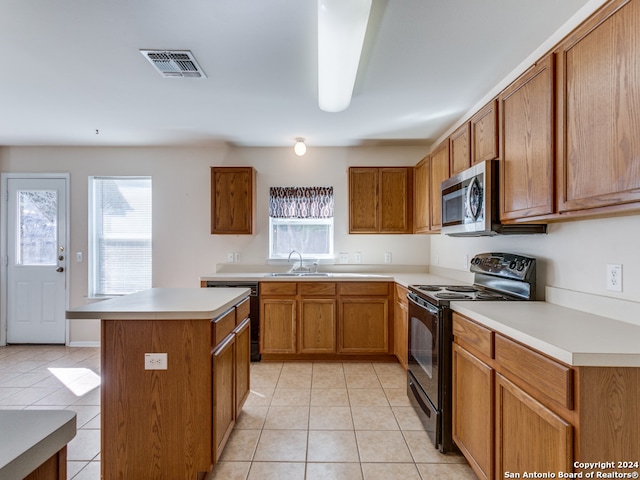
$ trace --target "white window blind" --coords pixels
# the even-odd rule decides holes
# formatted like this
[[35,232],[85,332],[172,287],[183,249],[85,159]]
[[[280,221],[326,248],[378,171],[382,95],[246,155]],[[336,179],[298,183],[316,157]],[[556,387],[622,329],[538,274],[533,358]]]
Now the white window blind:
[[152,284],[152,186],[151,177],[90,177],[90,233],[90,296],[121,295],[151,288]]

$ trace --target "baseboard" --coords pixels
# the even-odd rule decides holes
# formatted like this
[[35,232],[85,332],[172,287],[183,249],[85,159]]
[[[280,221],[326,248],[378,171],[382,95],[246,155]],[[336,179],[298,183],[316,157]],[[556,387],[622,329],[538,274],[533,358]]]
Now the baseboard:
[[74,342],[69,342],[68,346],[71,347],[100,347],[100,342],[98,341],[72,341]]

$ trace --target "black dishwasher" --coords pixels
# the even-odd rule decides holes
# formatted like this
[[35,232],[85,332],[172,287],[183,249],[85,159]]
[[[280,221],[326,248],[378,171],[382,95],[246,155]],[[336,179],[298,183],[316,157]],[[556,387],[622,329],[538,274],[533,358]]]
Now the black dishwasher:
[[259,291],[259,283],[255,282],[227,281],[206,281],[206,288],[246,288],[250,289],[250,315],[251,347],[251,362],[259,362],[261,358],[259,347],[260,329],[259,312],[260,314]]

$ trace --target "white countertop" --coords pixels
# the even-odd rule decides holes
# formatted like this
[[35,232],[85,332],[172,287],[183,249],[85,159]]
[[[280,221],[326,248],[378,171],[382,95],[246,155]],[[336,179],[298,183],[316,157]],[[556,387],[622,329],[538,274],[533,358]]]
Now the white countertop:
[[480,302],[456,301],[451,303],[451,309],[476,321],[497,332],[501,333],[571,366],[607,366],[640,367],[640,326],[625,322],[576,310],[545,302]]
[[69,410],[0,410],[0,437],[0,480],[23,479],[66,445],[76,434],[76,412]]
[[67,319],[142,320],[209,319],[217,317],[249,295],[250,290],[245,288],[153,288],[148,290],[106,300],[67,310],[66,315]]

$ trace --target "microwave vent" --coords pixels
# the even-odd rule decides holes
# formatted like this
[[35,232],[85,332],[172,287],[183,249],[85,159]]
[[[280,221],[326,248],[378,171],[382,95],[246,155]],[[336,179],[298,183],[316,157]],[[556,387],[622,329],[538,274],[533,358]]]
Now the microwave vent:
[[163,77],[192,78],[207,78],[202,69],[198,64],[192,52],[187,50],[176,50],[172,51],[160,50],[139,50]]

